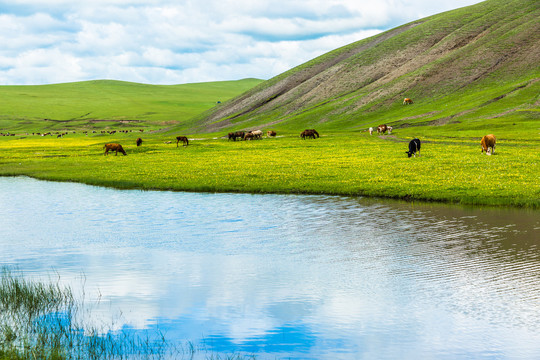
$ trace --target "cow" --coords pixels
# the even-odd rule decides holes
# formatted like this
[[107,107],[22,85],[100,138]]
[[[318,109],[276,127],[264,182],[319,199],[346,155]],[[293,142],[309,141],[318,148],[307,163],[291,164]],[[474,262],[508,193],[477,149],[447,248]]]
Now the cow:
[[370,134],[371,136],[374,130],[373,127],[370,127],[368,130]]
[[413,104],[413,100],[409,98],[405,98],[403,101],[403,105],[408,105]]
[[421,142],[420,141],[417,137],[409,142],[409,151],[406,151],[406,154],[407,152],[409,158],[414,155],[416,158],[416,152],[418,152],[419,157],[420,155]]
[[486,151],[486,155],[492,155],[494,152],[495,145],[496,143],[496,139],[494,135],[493,134],[489,134],[482,137],[481,141],[481,145],[482,149],[481,152],[482,154],[485,150]]
[[249,132],[245,134],[244,139],[245,141],[250,140],[256,139],[255,138],[255,137],[253,133],[251,132]]
[[380,134],[384,134],[387,130],[388,128],[386,124],[382,124],[377,127],[377,133]]
[[123,148],[120,144],[116,143],[108,143],[104,145],[105,151],[104,155],[108,155],[109,150],[110,151],[114,151],[116,152],[115,156],[117,156],[118,152],[120,152],[124,155],[127,155]]
[[138,147],[142,145],[143,140],[139,137],[140,138],[137,138],[136,142],[136,146]]
[[274,131],[271,130],[267,131],[267,137],[274,137],[278,134]]
[[235,140],[236,142],[236,137],[234,132],[230,132],[229,134],[228,132],[228,140],[229,142],[232,138],[234,142]]
[[305,140],[305,138],[310,138],[315,139],[321,136],[319,134],[315,129],[305,129],[300,135],[301,138]]
[[178,136],[176,137],[177,143],[177,148],[180,141],[184,142],[183,143],[183,146],[188,146],[189,144],[188,138],[185,136]]
[[391,126],[387,126],[388,134],[391,134],[393,129],[393,127]]

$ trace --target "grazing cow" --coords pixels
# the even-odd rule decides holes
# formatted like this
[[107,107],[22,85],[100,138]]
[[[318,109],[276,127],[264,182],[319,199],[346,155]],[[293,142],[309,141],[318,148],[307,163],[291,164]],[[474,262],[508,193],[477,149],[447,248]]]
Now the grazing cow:
[[183,143],[183,146],[188,146],[189,144],[188,138],[185,136],[178,136],[176,137],[177,143],[177,148],[180,141],[184,142]]
[[244,139],[245,141],[250,140],[256,139],[255,138],[255,137],[253,133],[251,132],[249,132],[245,134]]
[[387,126],[388,134],[391,134],[393,129],[393,127],[391,126]]
[[137,137],[136,143],[137,147],[141,146],[143,141],[140,137],[138,139]]
[[495,145],[496,143],[496,139],[494,135],[493,134],[489,134],[482,137],[481,141],[482,151],[481,149],[482,154],[485,150],[486,151],[486,155],[492,155],[494,152]]
[[421,142],[420,141],[417,137],[409,142],[409,151],[406,151],[406,154],[407,152],[409,158],[414,155],[416,158],[416,152],[418,152],[419,157],[420,155]]
[[413,103],[412,99],[408,98],[405,98],[403,102],[403,105],[406,105],[413,104]]
[[373,131],[374,131],[373,127],[370,127],[369,130],[370,135],[372,135]]
[[234,132],[230,132],[229,134],[228,132],[228,140],[229,142],[232,138],[234,142],[235,140],[236,142],[236,137]]
[[110,151],[114,151],[116,152],[115,156],[117,156],[118,152],[120,152],[124,155],[127,155],[123,148],[120,144],[116,143],[108,143],[104,145],[105,151],[104,155],[108,155],[109,150]]
[[253,134],[254,139],[262,139],[263,132],[260,130],[255,130],[253,131],[250,132]]
[[270,130],[271,131],[267,131],[267,137],[274,137],[278,134],[274,131]]
[[377,130],[378,134],[384,134],[387,130],[388,128],[386,124],[382,124],[377,127]]

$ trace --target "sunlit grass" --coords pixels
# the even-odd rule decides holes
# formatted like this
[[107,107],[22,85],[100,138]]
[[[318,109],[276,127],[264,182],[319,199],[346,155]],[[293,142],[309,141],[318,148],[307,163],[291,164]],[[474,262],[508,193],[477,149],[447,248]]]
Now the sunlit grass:
[[[213,137],[191,141],[188,147],[178,147],[165,135],[147,135],[142,147],[135,146],[133,135],[126,134],[116,138],[96,136],[75,136],[58,139],[31,137],[20,139],[0,140],[0,175],[26,175],[47,180],[70,181],[127,189],[221,192],[333,194],[340,195],[359,195],[470,204],[522,206],[537,208],[540,200],[539,169],[540,155],[534,142],[520,144],[500,140],[493,157],[480,154],[479,139],[470,138],[455,139],[433,136],[425,140],[420,157],[406,158],[407,139],[395,138],[388,140],[362,133],[350,134],[332,133],[315,140],[301,140],[296,134],[259,141],[231,141]],[[103,155],[103,143],[113,141],[121,142],[129,155]]]

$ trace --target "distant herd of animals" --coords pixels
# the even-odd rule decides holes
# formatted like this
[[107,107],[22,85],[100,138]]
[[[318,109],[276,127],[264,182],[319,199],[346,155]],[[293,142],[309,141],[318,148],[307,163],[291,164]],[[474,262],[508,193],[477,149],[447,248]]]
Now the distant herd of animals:
[[[240,131],[228,133],[228,140],[236,141],[236,139],[241,139],[245,141],[249,140],[260,139],[262,138],[262,131],[260,130],[246,132]],[[493,134],[482,136],[481,142],[482,154],[485,150],[487,156],[493,154],[495,149],[496,139]],[[416,155],[420,156],[421,142],[418,138],[415,138],[408,143],[408,151],[405,151],[409,158]],[[109,151],[114,151],[116,156],[120,151],[123,155],[127,155],[122,146],[117,143],[108,143],[104,145],[105,152],[104,155],[107,155]],[[303,139],[310,138],[314,139],[320,137],[319,133],[314,129],[305,129],[300,136]],[[176,139],[177,148],[180,141],[185,146],[189,146],[189,139],[185,136],[177,136]],[[392,128],[386,125],[379,125],[378,130],[379,133],[383,133],[389,128],[389,134]],[[267,131],[267,137],[276,137],[276,132],[274,131]],[[140,146],[142,143],[142,139],[138,138],[135,145]],[[372,132],[372,128],[370,128],[370,135]],[[167,143],[171,143],[169,140]]]
[[[259,130],[241,131],[231,132],[227,134],[227,138],[234,141],[239,140],[260,140],[263,136],[263,131]],[[496,139],[493,134],[482,136],[481,143],[481,153],[486,152],[486,156],[494,153]],[[405,151],[409,157],[420,155],[421,142],[417,137],[409,142],[408,151]],[[105,150],[104,155],[108,155],[109,151],[114,152],[116,156],[119,152],[126,156],[127,154],[121,145],[117,143],[108,143],[103,146]],[[307,138],[315,139],[320,137],[319,133],[314,129],[307,129],[301,132],[300,137],[305,140]],[[379,135],[387,133],[392,134],[393,127],[385,124],[380,124],[376,129]],[[176,144],[178,148],[180,142],[185,146],[189,146],[189,139],[185,136],[176,136]],[[68,132],[56,133],[46,132],[48,133],[32,133],[32,135],[47,136],[52,136],[57,135],[58,138],[68,134]],[[409,105],[413,104],[413,100],[409,98],[405,98],[402,105]],[[267,133],[267,137],[276,137],[277,133],[270,129]],[[117,130],[108,131],[102,130],[101,134],[115,134]],[[139,137],[136,141],[137,148],[142,145],[143,140]],[[15,136],[15,134],[9,133],[0,133],[0,136]],[[133,132],[133,130],[120,130],[119,133],[126,133]],[[375,130],[372,126],[368,130],[371,136]],[[139,129],[138,132],[144,132],[144,129]],[[87,135],[89,131],[82,131]],[[95,130],[91,133],[98,133]],[[170,140],[165,143],[171,143]]]

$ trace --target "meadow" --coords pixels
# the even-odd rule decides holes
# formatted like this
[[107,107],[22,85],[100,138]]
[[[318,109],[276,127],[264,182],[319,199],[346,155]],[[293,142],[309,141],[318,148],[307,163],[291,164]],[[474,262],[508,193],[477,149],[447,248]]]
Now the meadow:
[[234,81],[225,81],[172,85],[152,85],[109,80],[101,80],[32,86],[0,86],[0,95],[3,101],[0,111],[0,132],[34,132],[106,129],[112,127],[116,129],[156,129],[170,126],[181,121],[185,121],[198,114],[249,89],[263,80],[256,79],[245,79]]
[[[277,133],[279,137],[253,141],[228,141],[223,134],[190,135],[190,145],[177,147],[173,134],[156,133],[143,135],[136,133],[82,135],[70,134],[62,138],[33,136],[0,137],[0,176],[16,176],[23,175],[46,180],[74,182],[125,189],[213,192],[275,193],[282,194],[321,194],[380,197],[420,201],[433,201],[471,205],[508,206],[538,208],[540,204],[539,159],[536,140],[525,141],[499,138],[494,155],[481,154],[480,137],[452,137],[427,131],[422,137],[423,145],[420,156],[407,158],[408,140],[413,138],[404,130],[393,132],[397,135],[371,136],[366,131],[321,133],[321,139],[301,140],[296,132]],[[124,147],[128,156],[104,155],[103,145],[108,142],[120,142]],[[135,146],[135,139],[141,135],[144,141],[141,147]]]

